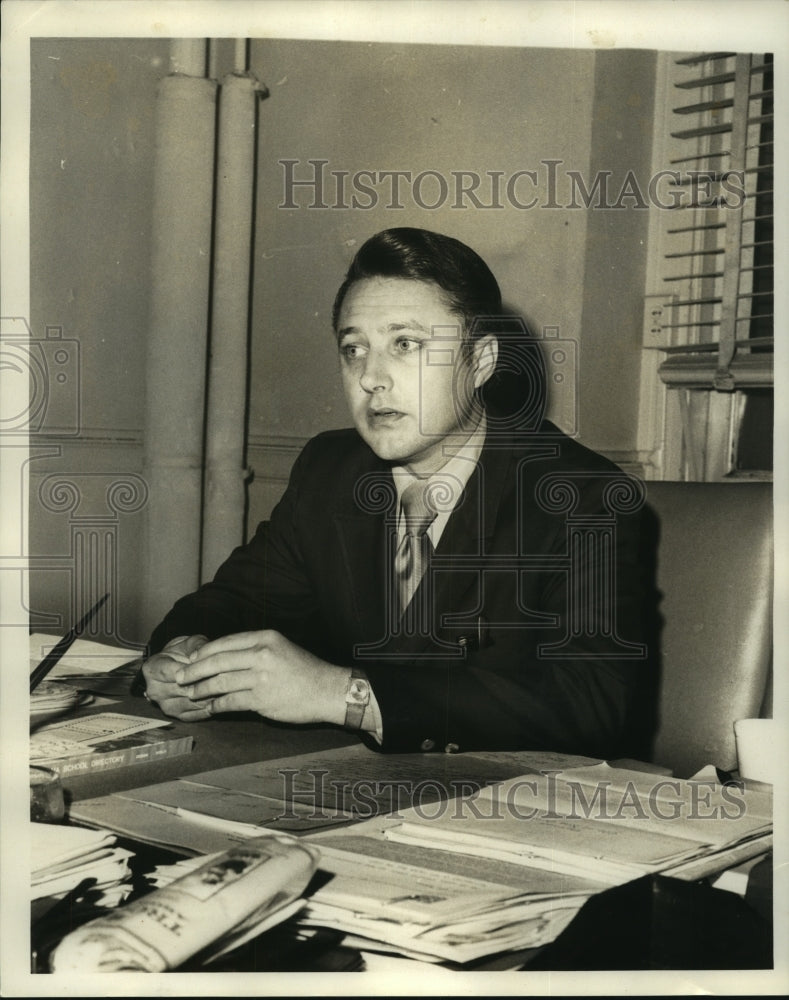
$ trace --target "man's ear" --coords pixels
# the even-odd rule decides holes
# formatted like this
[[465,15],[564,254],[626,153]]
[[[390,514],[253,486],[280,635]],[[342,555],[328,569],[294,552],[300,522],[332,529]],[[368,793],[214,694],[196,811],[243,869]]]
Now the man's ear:
[[488,334],[473,342],[472,363],[474,374],[474,390],[478,389],[488,381],[496,366],[498,355],[498,338],[492,334]]

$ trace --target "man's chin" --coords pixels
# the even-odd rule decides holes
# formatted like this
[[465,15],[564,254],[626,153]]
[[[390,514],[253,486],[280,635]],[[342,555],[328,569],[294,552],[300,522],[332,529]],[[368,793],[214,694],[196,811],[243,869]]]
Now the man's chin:
[[387,441],[362,435],[366,442],[379,459],[393,466],[404,466],[409,468],[417,474],[433,472],[444,463],[440,452],[436,452],[428,446],[414,448],[413,441],[410,446],[392,441]]
[[380,460],[395,464],[406,464],[411,457],[411,453],[398,448],[367,439],[364,439],[371,449]]
[[402,464],[407,462],[413,454],[413,450],[403,443],[381,434],[372,434],[357,428],[362,438],[376,455],[381,460],[395,464]]

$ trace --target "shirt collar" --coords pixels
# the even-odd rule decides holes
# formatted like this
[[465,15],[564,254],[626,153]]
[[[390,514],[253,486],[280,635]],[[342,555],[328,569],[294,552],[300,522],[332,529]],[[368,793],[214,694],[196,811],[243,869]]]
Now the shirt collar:
[[[479,422],[462,446],[448,459],[446,463],[427,478],[430,485],[436,484],[436,490],[431,492],[439,508],[439,519],[444,513],[447,517],[456,505],[479,460],[486,436],[486,417],[484,412]],[[398,498],[398,507],[403,493],[410,484],[423,478],[415,475],[403,466],[394,466],[392,472]]]

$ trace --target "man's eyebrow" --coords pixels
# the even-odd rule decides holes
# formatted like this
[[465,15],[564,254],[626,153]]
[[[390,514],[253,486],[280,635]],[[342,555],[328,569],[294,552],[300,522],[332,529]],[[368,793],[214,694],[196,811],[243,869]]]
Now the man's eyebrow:
[[401,330],[414,330],[432,335],[432,328],[426,326],[420,322],[414,319],[403,322],[389,323],[386,329],[390,332],[397,332]]
[[[432,328],[427,326],[415,319],[389,323],[386,327],[387,332],[398,332],[402,330],[412,330],[432,335]],[[349,335],[357,335],[362,332],[358,326],[347,326],[338,330],[336,335],[338,340]]]

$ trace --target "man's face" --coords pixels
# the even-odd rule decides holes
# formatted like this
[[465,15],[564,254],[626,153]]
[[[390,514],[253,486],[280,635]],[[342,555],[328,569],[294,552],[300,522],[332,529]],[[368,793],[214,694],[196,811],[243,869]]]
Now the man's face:
[[358,281],[349,288],[339,314],[337,332],[343,387],[357,431],[380,458],[407,466],[419,475],[431,473],[445,464],[452,451],[462,445],[472,428],[472,391],[487,378],[493,365],[485,364],[486,352],[495,361],[495,343],[491,350],[489,337],[475,345],[471,358],[461,349],[462,319],[451,311],[439,287],[417,280],[394,278],[371,278]]

